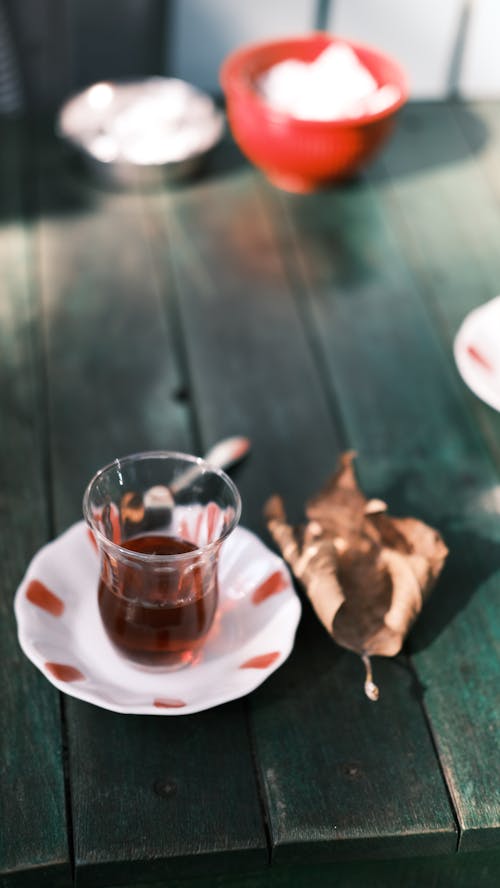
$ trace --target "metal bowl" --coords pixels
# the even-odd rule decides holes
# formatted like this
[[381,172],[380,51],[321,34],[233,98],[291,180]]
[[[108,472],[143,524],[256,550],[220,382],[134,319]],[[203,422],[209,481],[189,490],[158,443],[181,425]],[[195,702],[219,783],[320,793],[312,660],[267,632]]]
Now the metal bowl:
[[94,84],[71,98],[61,108],[56,121],[56,133],[79,152],[92,174],[103,184],[116,187],[132,187],[138,184],[153,187],[187,178],[196,172],[207,154],[221,138],[224,127],[224,116],[209,96],[184,81],[172,78],[153,77],[131,81],[107,81]]

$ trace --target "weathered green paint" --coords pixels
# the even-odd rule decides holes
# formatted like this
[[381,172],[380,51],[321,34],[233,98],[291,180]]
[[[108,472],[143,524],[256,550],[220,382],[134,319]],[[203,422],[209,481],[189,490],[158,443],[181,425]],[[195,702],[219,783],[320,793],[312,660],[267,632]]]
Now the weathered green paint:
[[[412,105],[403,116],[397,133],[373,171],[371,178],[390,218],[401,251],[427,305],[436,330],[443,340],[450,360],[453,339],[465,315],[472,309],[497,295],[500,289],[500,257],[497,246],[500,235],[500,168],[497,145],[500,129],[498,105],[473,106],[461,105],[442,106]],[[481,402],[461,384],[462,395],[498,464],[500,460],[500,416]]]
[[42,403],[36,310],[33,297],[34,280],[29,232],[23,223],[21,179],[23,142],[19,142],[17,129],[4,123],[0,143],[0,409],[2,433],[0,437],[0,512],[1,516],[0,641],[2,664],[0,751],[0,883],[5,888],[15,884],[21,874],[33,884],[60,886],[69,884],[70,873],[67,843],[60,724],[59,697],[21,652],[17,640],[13,606],[14,593],[31,558],[49,536],[49,518],[46,505]]
[[[160,281],[156,276],[144,230],[143,208],[139,196],[101,193],[81,183],[79,187],[61,172],[60,156],[50,143],[39,172],[39,190],[42,214],[37,237],[46,347],[55,523],[57,532],[79,517],[84,486],[96,469],[114,457],[145,449],[193,449],[188,404],[177,398],[186,383],[178,363],[174,331],[161,298],[168,287],[166,268]],[[120,716],[68,698],[65,703],[68,730],[76,873],[79,885],[180,874],[202,873],[211,867],[223,872],[266,864],[267,854],[243,706],[237,703],[206,714],[175,719]],[[167,783],[176,789],[164,795],[160,787]],[[48,210],[55,194],[60,205]]]
[[[237,476],[245,505],[244,522],[262,531],[262,506],[270,492],[281,491],[296,518],[302,503],[332,469],[344,440],[304,327],[285,268],[282,249],[288,262],[287,228],[269,206],[255,174],[245,172],[230,179],[207,181],[168,200],[162,218],[167,233],[159,240],[158,253],[162,258],[167,241],[171,247],[195,401],[201,430],[208,440],[241,429],[252,437],[255,451]],[[249,699],[249,706],[275,861],[387,856],[452,851],[456,846],[455,824],[421,706],[405,663],[385,663],[383,700],[375,707],[362,696],[363,673],[359,660],[335,647],[307,608],[291,660]],[[330,214],[337,198],[334,194],[326,197]]]
[[[307,201],[286,199],[282,202],[291,221],[290,268],[296,272],[298,299],[304,300],[310,312],[322,358],[339,401],[351,444],[359,451],[359,472],[369,491],[386,500],[393,512],[420,516],[441,528],[451,550],[447,567],[412,636],[413,661],[423,690],[423,701],[461,828],[460,849],[469,850],[496,845],[500,813],[499,787],[493,776],[498,767],[499,733],[498,725],[499,627],[498,595],[500,526],[495,498],[499,478],[464,400],[463,387],[454,369],[448,340],[443,347],[428,301],[428,283],[441,229],[452,243],[454,227],[445,225],[442,208],[433,221],[430,193],[438,192],[439,172],[429,163],[413,131],[407,137],[416,154],[394,142],[384,161],[389,166],[392,157],[414,159],[414,204],[408,201],[407,167],[387,180],[376,179],[373,191],[363,181]],[[389,213],[388,190],[399,196],[399,215]],[[420,246],[421,278],[415,277],[411,261]],[[468,157],[465,178],[473,160]],[[449,145],[456,134],[451,130]]]
[[[167,882],[169,888],[246,888],[324,888],[403,888],[465,888],[497,888],[500,868],[500,855],[498,851],[484,854],[473,853],[440,857],[360,862],[279,866],[273,866],[262,872],[246,875],[212,878],[189,882],[176,880]],[[168,888],[164,883],[134,885],[133,888]]]
[[[439,473],[450,489],[442,494],[452,555],[442,585],[413,636],[414,660],[420,679],[427,689],[425,701],[461,826],[460,850],[468,850],[497,845],[500,822],[500,788],[497,778],[500,747],[500,717],[498,688],[500,681],[500,638],[498,477],[484,451],[485,440],[498,467],[500,416],[472,395],[458,377],[452,357],[453,336],[466,313],[498,293],[500,276],[500,206],[490,184],[499,184],[500,164],[489,146],[489,131],[495,124],[498,132],[498,108],[441,108],[423,106],[410,109],[376,176],[377,195],[397,236],[397,245],[411,270],[420,297],[443,344],[453,383],[462,403],[463,418],[456,416],[455,427],[462,439],[461,452],[448,455]],[[441,440],[450,434],[451,424],[436,412],[437,424],[428,411],[426,419],[428,434],[438,451]],[[419,385],[419,398],[426,404],[433,404],[427,392]],[[483,441],[476,443],[470,425],[484,433]]]
[[[34,246],[21,218],[18,143],[4,139],[0,145],[2,305],[0,407],[9,433],[2,437],[3,584],[1,633],[9,679],[4,685],[2,743],[3,887],[68,884],[61,746],[68,741],[72,826],[78,885],[120,884],[252,888],[283,886],[491,888],[498,880],[499,810],[496,775],[498,756],[498,445],[499,417],[467,392],[454,369],[450,343],[464,313],[499,290],[500,166],[492,147],[500,132],[500,115],[492,108],[410,107],[389,146],[366,179],[309,198],[281,195],[222,149],[204,178],[166,193],[122,195],[102,192],[69,174],[66,160],[50,138],[43,136],[35,170],[22,175],[30,213],[39,207]],[[82,489],[95,468],[117,455],[154,446],[196,450],[234,432],[252,437],[253,453],[234,473],[245,503],[243,522],[265,536],[261,505],[272,491],[282,491],[295,521],[304,501],[332,469],[340,448],[355,445],[362,483],[396,512],[416,514],[440,527],[451,548],[449,564],[411,636],[407,657],[374,663],[382,695],[376,706],[363,698],[363,669],[357,658],[332,644],[306,603],[293,655],[284,667],[247,699],[194,716],[173,719],[119,716],[64,697],[65,735],[61,735],[58,695],[24,658],[17,647],[10,601],[27,562],[49,533],[52,503],[55,533],[79,518]],[[482,853],[455,854],[458,818],[461,851],[483,849]]]

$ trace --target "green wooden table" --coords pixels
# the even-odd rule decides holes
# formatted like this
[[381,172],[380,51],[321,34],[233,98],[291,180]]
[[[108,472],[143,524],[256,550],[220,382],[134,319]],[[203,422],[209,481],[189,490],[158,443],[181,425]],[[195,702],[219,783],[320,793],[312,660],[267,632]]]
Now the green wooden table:
[[[494,886],[500,871],[499,709],[500,417],[466,390],[454,366],[451,341],[465,313],[500,292],[500,106],[413,105],[402,115],[396,135],[379,160],[359,180],[310,197],[278,193],[242,160],[230,142],[218,148],[205,175],[196,182],[152,194],[103,192],[74,172],[68,157],[43,126],[3,124],[0,142],[0,438],[2,723],[1,738],[1,886],[187,885],[218,886]],[[362,666],[356,657],[333,645],[306,602],[293,654],[283,667],[249,697],[197,715],[173,718],[121,716],[59,694],[19,651],[12,609],[14,592],[35,550],[79,518],[82,489],[97,467],[126,452],[162,448],[200,453],[219,438],[236,432],[252,438],[252,455],[234,474],[244,501],[242,522],[269,543],[261,508],[269,493],[281,491],[295,520],[306,497],[324,481],[345,446],[357,449],[359,475],[368,494],[386,499],[393,513],[416,515],[440,528],[452,552],[445,570],[401,657],[374,664],[383,695],[375,705],[362,696]]]

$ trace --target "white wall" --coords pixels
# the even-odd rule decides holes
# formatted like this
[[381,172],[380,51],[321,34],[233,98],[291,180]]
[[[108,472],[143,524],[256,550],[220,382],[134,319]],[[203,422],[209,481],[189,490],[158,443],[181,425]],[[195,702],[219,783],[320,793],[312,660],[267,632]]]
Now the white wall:
[[337,0],[331,4],[331,12],[328,23],[328,29],[346,37],[377,45],[400,60],[406,68],[409,78],[412,96],[435,99],[446,95],[449,90],[449,82],[454,43],[459,27],[462,0],[380,0]]
[[184,78],[212,92],[219,92],[218,71],[224,56],[238,46],[257,40],[306,32],[316,27],[320,10],[326,10],[325,23],[328,30],[342,36],[377,45],[398,58],[408,71],[413,98],[439,99],[456,92],[468,98],[500,97],[500,0],[328,0],[244,0],[174,0],[168,25],[167,44],[168,72]]
[[309,0],[239,0],[175,0],[168,25],[169,31],[166,49],[170,72],[211,92],[219,92],[218,72],[221,62],[228,53],[239,45],[269,38],[309,31],[315,26],[312,14],[315,4]]
[[459,77],[459,91],[466,98],[485,97],[500,97],[500,0],[475,0],[471,5],[471,12],[465,39],[463,62]]

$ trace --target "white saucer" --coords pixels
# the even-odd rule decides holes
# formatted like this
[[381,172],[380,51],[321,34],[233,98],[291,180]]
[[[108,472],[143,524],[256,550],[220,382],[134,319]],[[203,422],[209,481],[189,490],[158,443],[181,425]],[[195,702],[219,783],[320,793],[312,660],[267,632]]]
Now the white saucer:
[[99,558],[85,523],[79,522],[35,555],[16,594],[15,603],[19,642],[25,654],[60,691],[107,709],[122,713],[176,715],[198,712],[246,695],[258,686],[287,659],[292,649],[302,608],[285,563],[248,530],[238,527],[222,546],[219,570],[220,602],[215,621],[197,662],[177,672],[146,671],[122,658],[110,643],[101,623],[97,602]]
[[467,385],[481,400],[500,412],[500,296],[498,296],[468,314],[465,318],[456,336],[454,344],[454,355],[459,372]]

